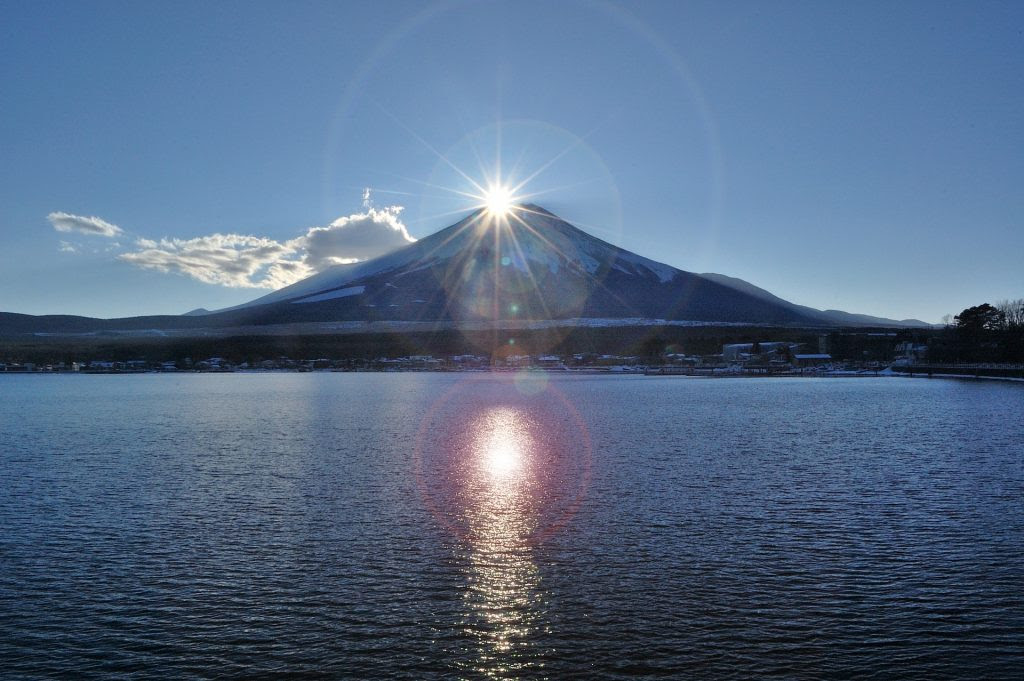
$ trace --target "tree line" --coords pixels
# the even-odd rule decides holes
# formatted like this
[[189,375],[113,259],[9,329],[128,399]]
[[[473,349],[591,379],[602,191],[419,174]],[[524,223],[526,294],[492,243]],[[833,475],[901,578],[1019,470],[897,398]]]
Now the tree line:
[[928,357],[931,362],[1024,362],[1024,297],[1012,300],[1004,300],[995,304],[985,303],[967,308],[951,318],[947,316],[945,327],[929,343]]

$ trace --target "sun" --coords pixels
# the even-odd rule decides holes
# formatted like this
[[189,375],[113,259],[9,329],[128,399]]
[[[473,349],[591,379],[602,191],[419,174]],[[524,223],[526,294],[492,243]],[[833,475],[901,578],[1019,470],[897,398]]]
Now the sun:
[[512,192],[508,187],[499,185],[491,185],[484,196],[485,206],[489,214],[495,217],[502,217],[508,214],[512,210],[514,199]]

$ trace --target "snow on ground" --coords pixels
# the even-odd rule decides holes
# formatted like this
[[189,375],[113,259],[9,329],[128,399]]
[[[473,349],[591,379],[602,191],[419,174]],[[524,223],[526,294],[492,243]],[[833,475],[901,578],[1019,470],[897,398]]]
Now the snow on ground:
[[304,303],[311,303],[363,294],[365,290],[366,286],[354,286],[325,292],[300,299],[292,301],[293,304]]
[[693,327],[718,327],[751,326],[750,322],[718,322],[687,320],[673,320],[634,318],[572,318],[574,319],[473,321],[443,322],[386,320],[372,321],[347,321],[314,323],[326,329],[357,331],[401,331],[443,329],[470,331],[497,329],[502,330],[529,330],[574,327],[596,328],[601,327],[670,326]]

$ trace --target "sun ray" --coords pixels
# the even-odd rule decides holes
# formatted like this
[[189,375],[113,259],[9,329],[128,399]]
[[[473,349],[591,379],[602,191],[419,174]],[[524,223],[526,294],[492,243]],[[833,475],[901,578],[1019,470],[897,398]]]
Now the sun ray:
[[[517,221],[526,230],[541,241],[559,255],[569,261],[573,260],[565,253],[554,243],[540,232],[531,226],[518,215],[513,214],[511,217]],[[543,214],[521,207],[519,211],[543,216]]]
[[588,179],[530,192],[517,194],[517,198],[524,201],[531,200],[537,197],[551,194],[577,188],[596,183],[601,182],[602,178],[594,178]]
[[[450,242],[457,238],[467,230],[471,230],[481,221],[482,217],[479,215],[475,216],[459,229],[454,231],[444,239],[434,248],[424,254],[424,257],[430,257]],[[482,238],[482,234],[478,230],[475,238],[477,242]],[[471,245],[476,245],[474,240]]]
[[520,183],[513,187],[513,191],[517,192],[523,187],[535,179],[576,147],[580,145],[583,141],[578,141],[568,146],[548,161],[540,166],[532,173],[524,178]]
[[[536,296],[542,307],[547,318],[551,318],[551,312],[546,300],[543,292],[537,282],[532,269],[527,265],[526,270],[526,274],[529,278],[536,293]],[[509,231],[509,238],[512,243],[516,253],[523,262],[527,260],[518,239],[513,231]],[[517,216],[513,214],[512,218],[520,222],[524,222]]]
[[438,158],[460,175],[483,194],[486,190],[481,186],[470,176],[418,134],[378,102],[375,102],[380,110],[387,116]]
[[[577,227],[585,227],[588,231],[606,233],[615,233],[606,227],[567,218],[559,218],[562,219]],[[524,206],[519,206],[518,209],[521,212],[540,216],[544,216],[544,214],[529,209]]]
[[[552,242],[524,221],[517,215],[511,216],[521,223],[520,224],[532,234],[549,246],[553,250],[571,263],[571,259]],[[591,279],[603,290],[618,302],[628,309],[631,307],[627,302],[606,286],[604,284],[600,277],[591,275]],[[521,212],[525,212],[538,215],[543,214],[523,208]]]
[[450,187],[445,186],[432,183],[421,180],[400,175],[393,173],[387,173],[394,178],[420,185],[449,192],[453,194],[467,198],[476,199],[480,199],[482,194],[475,194]]
[[[439,272],[444,293],[443,308],[445,316],[456,314],[455,308],[468,305],[466,312],[500,318],[508,312],[502,308],[509,292],[534,299],[538,313],[551,318],[552,304],[527,257],[527,243],[533,240],[594,282],[598,288],[622,305],[626,304],[601,282],[601,272],[591,274],[579,261],[580,254],[570,247],[570,254],[559,247],[560,241],[540,225],[524,217],[530,214],[550,219],[550,214],[535,206],[523,205],[536,198],[598,182],[601,177],[525,191],[560,161],[586,143],[586,139],[602,127],[603,122],[581,137],[573,136],[570,141],[538,165],[528,161],[531,156],[522,144],[510,155],[505,147],[505,124],[500,119],[494,127],[493,152],[487,154],[482,140],[469,138],[469,166],[478,165],[475,178],[451,158],[437,149],[394,115],[378,104],[383,113],[456,174],[452,186],[396,175],[397,179],[448,194],[467,203],[454,210],[419,217],[415,223],[430,222],[471,209],[471,215],[457,229],[430,242],[429,247],[423,249],[423,257],[429,258],[456,239],[464,239],[470,229],[464,254],[455,254],[456,266]],[[505,255],[515,258],[517,272],[522,263],[527,263],[521,281],[503,279],[502,272],[510,273],[502,264]],[[471,255],[484,238],[490,241],[489,263],[479,262]],[[405,192],[380,190],[397,195],[416,195]],[[596,227],[597,233],[610,233],[605,227]],[[489,270],[493,277],[479,278]],[[431,196],[435,200],[443,201],[443,197]]]
[[[382,194],[400,196],[419,198],[426,198],[442,200],[450,198],[445,196],[427,194],[416,192],[411,192],[385,189],[373,188],[372,190],[373,194]],[[352,189],[360,189],[356,187],[348,187]]]
[[[444,272],[444,278],[440,281],[441,289],[446,292],[441,318],[452,316],[453,304],[460,298],[459,294],[464,284],[461,278],[465,258],[461,258],[455,268],[447,268]],[[486,233],[485,231],[477,230],[473,236],[472,246],[483,239]],[[470,228],[481,221],[481,216],[475,216],[465,227]],[[471,253],[476,250],[471,247],[465,251]]]
[[[604,291],[610,296],[626,308],[631,309],[630,305],[612,290],[605,286],[603,281],[599,276],[590,275],[590,278]],[[548,240],[542,235],[531,227],[517,216],[516,217],[526,229],[550,246],[556,252],[560,254],[568,260],[569,258],[557,248],[557,246]],[[542,215],[534,211],[524,210],[525,212]]]
[[[442,211],[419,217],[407,221],[407,224],[416,224],[426,222],[433,222],[442,218],[448,218],[456,216],[466,216],[467,207],[463,205],[455,209],[446,211]],[[479,209],[483,206],[475,206],[474,209]]]
[[532,135],[530,142],[520,145],[514,162],[508,165],[509,170],[508,177],[522,177],[524,174],[523,168],[527,163],[528,155],[528,151],[534,144],[533,140],[535,139]]
[[493,181],[496,186],[502,186],[502,181],[501,173],[502,167],[503,128],[501,117],[499,117],[496,122],[495,149],[495,176]]
[[599,124],[582,136],[575,139],[553,157],[546,162],[542,164],[532,173],[526,177],[518,184],[511,188],[512,193],[516,193],[530,182],[538,177],[555,163],[571,151],[583,145],[587,139],[599,130],[606,123],[608,119]]

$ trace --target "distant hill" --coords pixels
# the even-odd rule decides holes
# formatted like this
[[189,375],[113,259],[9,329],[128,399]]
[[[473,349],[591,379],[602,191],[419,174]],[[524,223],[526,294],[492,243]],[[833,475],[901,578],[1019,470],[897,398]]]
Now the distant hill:
[[850,313],[838,310],[821,310],[788,302],[766,290],[741,279],[720,274],[712,273],[703,273],[699,276],[774,303],[784,305],[808,315],[813,316],[828,324],[847,326],[882,326],[906,328],[911,327],[931,327],[932,325],[917,319],[896,320],[863,314]]

